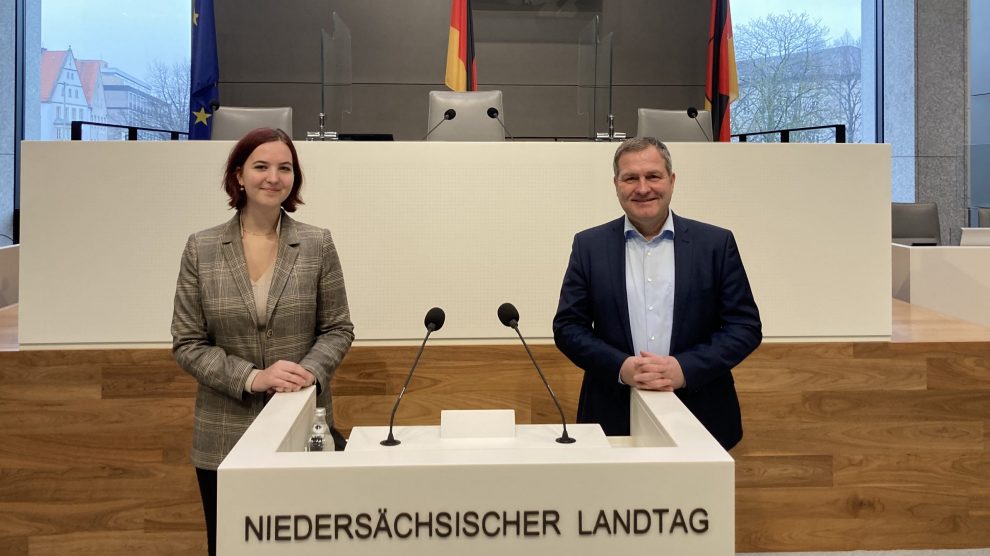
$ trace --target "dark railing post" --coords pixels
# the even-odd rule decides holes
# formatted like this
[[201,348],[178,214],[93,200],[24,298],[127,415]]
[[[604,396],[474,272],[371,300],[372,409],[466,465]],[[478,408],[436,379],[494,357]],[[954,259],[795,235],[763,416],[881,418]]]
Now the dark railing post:
[[741,142],[743,143],[747,142],[748,135],[746,134],[741,134],[738,136],[739,142]]
[[152,132],[169,133],[171,140],[179,140],[179,135],[188,135],[188,132],[125,125],[88,121],[74,120],[70,122],[70,138],[74,141],[82,140],[82,126],[85,125],[117,129],[127,129],[127,134],[126,136],[128,141],[134,141],[139,140],[138,133],[141,130]]
[[780,133],[780,138],[782,143],[789,143],[790,141],[790,131],[788,130],[781,130]]
[[837,124],[835,128],[836,143],[846,143],[846,126],[843,124]]

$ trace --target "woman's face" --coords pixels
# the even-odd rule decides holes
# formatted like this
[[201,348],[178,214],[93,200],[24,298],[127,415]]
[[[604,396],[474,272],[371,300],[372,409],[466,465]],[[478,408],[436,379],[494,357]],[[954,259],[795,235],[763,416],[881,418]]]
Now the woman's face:
[[252,152],[242,167],[237,170],[238,181],[246,195],[246,208],[277,209],[288,197],[292,189],[294,178],[294,172],[291,152],[286,144],[280,141],[271,141],[260,145]]

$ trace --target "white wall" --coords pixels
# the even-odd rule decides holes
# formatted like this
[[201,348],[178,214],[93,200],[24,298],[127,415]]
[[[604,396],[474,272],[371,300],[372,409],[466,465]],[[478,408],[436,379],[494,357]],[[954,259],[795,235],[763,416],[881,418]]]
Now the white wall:
[[[390,342],[421,339],[425,311],[436,304],[447,311],[447,323],[434,338],[475,342],[512,338],[494,315],[498,304],[510,300],[520,309],[522,332],[535,339],[552,337],[551,323],[574,232],[622,215],[611,182],[611,159],[616,145],[605,143],[339,143],[297,143],[306,180],[299,220],[331,229],[340,253],[358,340]],[[81,143],[24,143],[20,324],[21,347],[53,345],[151,344],[170,342],[169,327],[179,259],[187,235],[230,218],[219,182],[229,142]],[[783,341],[890,337],[890,147],[883,145],[715,144],[687,143],[671,145],[677,182],[672,208],[676,213],[733,229],[761,311],[766,337]]]

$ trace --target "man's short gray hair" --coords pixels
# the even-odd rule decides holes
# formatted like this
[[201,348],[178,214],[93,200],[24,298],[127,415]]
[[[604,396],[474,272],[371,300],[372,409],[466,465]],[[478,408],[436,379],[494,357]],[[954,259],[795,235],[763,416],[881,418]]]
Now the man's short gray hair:
[[618,177],[619,170],[618,163],[619,159],[623,154],[642,151],[652,147],[657,149],[663,157],[665,161],[666,170],[668,175],[672,175],[672,160],[669,150],[665,144],[657,138],[645,136],[630,138],[622,142],[615,152],[613,160],[613,166],[614,178]]

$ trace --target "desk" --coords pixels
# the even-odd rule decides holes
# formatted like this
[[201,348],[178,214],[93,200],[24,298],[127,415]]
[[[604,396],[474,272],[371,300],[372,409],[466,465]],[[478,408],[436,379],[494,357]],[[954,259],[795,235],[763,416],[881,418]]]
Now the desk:
[[910,246],[891,244],[892,254],[892,294],[894,298],[953,317],[990,327],[990,247],[930,246]]
[[[522,312],[527,334],[535,343],[552,341],[551,325],[574,233],[621,216],[612,181],[612,157],[617,145],[608,143],[298,142],[297,147],[305,178],[298,220],[330,229],[340,256],[358,343],[419,343],[422,335],[422,316],[431,305],[445,308],[449,321],[437,340],[456,339],[467,342],[516,341],[494,315],[500,303],[511,300]],[[231,215],[219,185],[222,165],[232,144],[221,140],[182,142],[24,142],[22,162],[23,245],[20,255],[20,340],[22,349],[167,346],[179,258],[188,234],[227,221]],[[785,341],[887,340],[890,336],[890,145],[671,143],[670,147],[677,179],[672,211],[733,230],[759,307],[766,339]],[[84,269],[86,280],[69,280]]]

